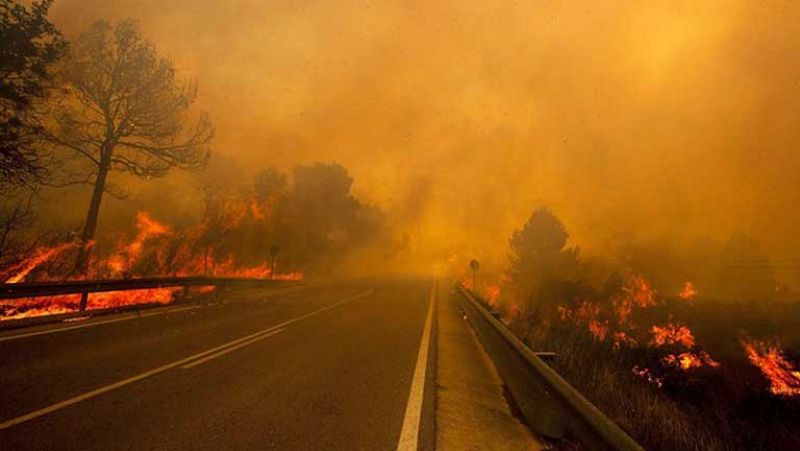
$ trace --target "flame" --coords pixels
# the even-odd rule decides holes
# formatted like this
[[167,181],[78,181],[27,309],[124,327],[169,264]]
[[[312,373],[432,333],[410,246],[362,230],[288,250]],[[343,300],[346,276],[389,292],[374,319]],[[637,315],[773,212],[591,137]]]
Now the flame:
[[656,305],[656,293],[647,281],[643,277],[634,275],[629,277],[626,283],[622,288],[620,295],[616,296],[613,302],[619,322],[622,324],[626,323],[633,310],[634,307],[645,309]]
[[501,288],[497,285],[488,285],[484,290],[484,296],[485,298],[493,308],[499,307],[499,303],[501,291]]
[[628,280],[628,284],[622,288],[622,289],[635,304],[636,305],[641,308],[645,308],[656,305],[656,294],[649,283],[642,276],[631,276]]
[[578,324],[585,324],[587,329],[595,341],[605,341],[609,334],[610,328],[608,321],[602,320],[599,318],[601,311],[601,307],[597,304],[588,301],[584,301],[575,310],[562,306],[557,307],[559,314],[562,320],[571,320]]
[[691,301],[696,297],[698,293],[694,287],[692,282],[686,281],[683,288],[679,293],[678,296],[682,299],[687,301]]
[[179,287],[170,287],[166,288],[159,288],[97,293],[91,293],[88,299],[87,308],[92,309],[100,309],[115,308],[133,305],[148,304],[170,304],[174,299],[174,295],[183,289]]
[[720,366],[707,352],[701,351],[697,353],[687,352],[676,355],[670,354],[662,358],[662,362],[667,366],[677,367],[683,370],[687,370],[701,367],[705,365],[716,368]]
[[[231,202],[222,206],[220,214],[216,215],[213,221],[208,217],[202,222],[179,233],[173,232],[170,227],[156,220],[148,212],[139,212],[136,216],[134,237],[128,241],[122,240],[114,246],[115,252],[106,258],[96,256],[86,277],[125,277],[147,275],[155,275],[236,277],[294,281],[302,280],[304,275],[299,271],[272,274],[272,270],[266,262],[252,266],[239,266],[232,254],[220,260],[211,246],[198,246],[197,243],[207,239],[208,231],[215,227],[225,233],[245,221],[251,222],[265,219],[270,207],[269,203],[262,206],[252,198],[246,201]],[[80,295],[38,297],[0,302],[0,320],[47,314],[65,313],[79,309]],[[109,308],[148,303],[166,304],[173,301],[175,292],[181,288],[166,288],[90,294],[87,308],[94,309]],[[31,257],[3,272],[10,275],[5,283],[16,283],[25,279],[33,270],[78,244],[72,242],[50,247],[43,247],[36,250]],[[40,280],[63,280],[58,278],[38,274]],[[205,287],[194,292],[207,292],[215,288]],[[152,263],[142,271],[140,262]]]
[[255,198],[250,199],[250,210],[253,217],[259,220],[263,220],[266,219],[266,214],[259,204]]
[[624,332],[615,332],[613,336],[614,342],[614,349],[619,349],[623,343],[629,347],[634,347],[638,346],[638,341],[630,336]]
[[575,320],[581,322],[590,322],[596,318],[597,318],[600,313],[601,309],[599,305],[586,301],[581,303],[581,304],[578,308],[574,313]]
[[800,369],[786,358],[782,350],[778,344],[770,344],[762,341],[741,339],[741,343],[744,348],[751,363],[756,366],[769,381],[771,393],[781,396],[796,396],[800,395]]
[[670,323],[663,327],[654,325],[650,328],[653,335],[652,343],[655,347],[679,343],[687,348],[692,348],[696,342],[690,329],[682,325],[676,325]]
[[[0,302],[0,321],[45,315],[49,315],[73,312],[79,309],[81,294],[69,294],[44,297],[38,297],[24,298]],[[87,309],[104,309],[146,304],[168,304],[173,302],[175,293],[180,291],[181,287],[172,287],[95,293],[91,293],[88,298]]]
[[[479,285],[477,293],[483,299],[493,308],[498,308],[500,304],[500,299],[501,289],[499,285],[495,284],[487,284],[482,287],[480,286],[484,284],[477,284]],[[472,276],[463,276],[460,281],[464,288],[470,291],[475,291],[473,285]]]
[[604,341],[609,331],[608,325],[601,323],[596,320],[591,320],[587,325],[590,332],[596,340],[600,341]]
[[[696,349],[696,340],[691,330],[685,325],[671,322],[663,325],[652,325],[645,328],[631,320],[632,313],[637,309],[646,309],[658,305],[659,300],[653,287],[642,276],[630,276],[618,293],[611,298],[610,307],[600,303],[582,301],[576,308],[563,305],[557,306],[557,312],[562,321],[569,321],[586,328],[594,340],[602,342],[611,340],[614,350],[620,351],[624,347],[635,348],[646,342],[651,348],[658,348],[669,345],[676,345],[686,348],[685,352],[666,355],[660,358],[660,363],[667,368],[673,368],[685,371],[702,367],[718,368],[720,364],[705,351]],[[634,365],[633,373],[661,387],[669,373],[665,375],[655,375],[651,369]]]
[[234,199],[229,199],[224,203],[218,206],[218,210],[214,216],[206,218],[207,226],[214,221],[214,225],[220,227],[222,233],[230,231],[246,223],[264,222],[270,214],[280,197],[274,194],[261,202],[253,195],[250,195]]
[[301,281],[304,277],[304,273],[299,271],[294,272],[286,273],[275,273],[271,278],[272,280],[295,281]]
[[41,247],[37,249],[31,257],[11,267],[5,272],[13,275],[6,279],[4,283],[20,283],[32,271],[41,265],[51,260],[65,251],[78,246],[73,242],[61,244],[53,247]]
[[215,291],[217,287],[215,286],[200,286],[196,287],[192,287],[191,290],[192,292],[200,294],[204,294],[209,293]]
[[81,296],[77,294],[43,297],[34,297],[0,301],[0,321],[36,316],[57,314],[70,312],[78,310]]
[[114,273],[124,273],[131,269],[136,262],[141,258],[145,242],[153,238],[160,236],[171,234],[169,227],[156,221],[146,212],[138,212],[136,219],[136,227],[138,230],[136,237],[129,243],[123,246],[122,250],[108,258],[106,262],[107,266],[112,269]]
[[213,268],[210,274],[214,276],[225,277],[262,278],[267,278],[270,274],[270,269],[268,268],[266,263],[252,267],[237,267],[234,261],[233,256],[229,256],[225,261],[219,263],[215,263],[210,266]]

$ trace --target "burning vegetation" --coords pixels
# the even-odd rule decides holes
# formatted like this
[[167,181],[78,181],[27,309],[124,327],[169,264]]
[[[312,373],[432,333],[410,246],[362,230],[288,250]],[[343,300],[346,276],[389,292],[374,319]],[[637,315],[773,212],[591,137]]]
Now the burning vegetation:
[[[214,276],[300,280],[306,273],[332,273],[349,254],[388,243],[382,211],[358,201],[351,193],[353,180],[345,168],[335,162],[296,166],[290,176],[275,168],[236,170],[224,166],[226,158],[211,155],[216,130],[209,115],[198,105],[198,86],[144,35],[137,19],[97,20],[68,42],[46,17],[53,1],[25,4],[7,0],[0,7],[3,62],[0,101],[0,177],[0,283],[102,279],[127,279],[152,276]],[[109,202],[127,199],[130,187],[139,188],[176,170],[184,170],[188,182],[156,203],[139,201],[139,212],[108,213]],[[47,298],[0,301],[0,320],[75,310],[78,296],[56,296]],[[105,308],[147,303],[169,303],[175,298],[176,289],[157,289],[90,295],[88,308]],[[191,213],[180,217],[171,207],[185,197],[194,202]],[[89,186],[85,191],[66,191],[66,186]],[[65,205],[69,209],[64,220],[56,211]]]
[[[538,209],[525,226],[512,236],[510,265],[498,285],[480,282],[476,292],[504,314],[504,321],[535,350],[556,352],[555,368],[648,449],[793,449],[800,446],[800,440],[793,428],[800,418],[800,341],[793,319],[800,311],[797,303],[781,301],[776,293],[771,301],[763,301],[764,292],[753,301],[718,300],[705,295],[697,286],[713,286],[713,280],[681,280],[668,274],[670,266],[653,273],[653,264],[647,267],[657,280],[667,281],[660,289],[632,268],[603,271],[606,279],[597,284],[597,267],[581,260],[578,249],[568,247],[566,229],[550,210]],[[463,283],[472,290],[470,277],[463,277]]]
[[779,345],[766,343],[762,341],[742,339],[742,344],[750,361],[757,367],[768,380],[770,385],[770,391],[774,394],[780,396],[800,396],[800,366],[787,360],[787,359]]
[[[379,211],[363,205],[349,193],[352,180],[341,166],[332,163],[296,167],[291,187],[285,175],[273,169],[260,173],[252,184],[222,194],[218,191],[207,193],[205,213],[197,223],[178,226],[167,225],[146,211],[138,212],[128,233],[109,234],[101,240],[87,243],[91,255],[86,272],[78,275],[74,273],[74,263],[83,246],[76,241],[37,247],[26,256],[6,265],[0,272],[3,283],[84,279],[124,279],[151,276],[205,276],[263,278],[278,280],[301,280],[305,269],[321,274],[339,258],[345,258],[346,250],[372,244],[385,237]],[[81,296],[68,296],[1,301],[2,320],[76,310]],[[88,301],[88,308],[107,308],[146,303],[171,303],[178,289],[149,289],[126,292],[91,294]]]
[[[311,14],[291,6],[277,11],[253,1],[240,5],[263,13],[234,15],[210,1],[176,9],[166,22],[158,2],[67,2],[2,0],[0,30],[2,53],[0,110],[0,283],[165,276],[222,276],[289,279],[387,267],[392,257],[404,252],[402,266],[426,273],[445,256],[475,246],[498,259],[507,252],[494,238],[506,236],[535,197],[558,203],[595,254],[585,257],[552,211],[539,209],[510,237],[507,267],[484,265],[476,287],[470,274],[463,278],[532,348],[557,352],[556,368],[650,449],[798,449],[800,329],[797,295],[797,208],[796,57],[798,41],[784,39],[796,30],[796,14],[772,14],[795,6],[773,1],[757,9],[740,0],[721,10],[713,1],[685,8],[670,4],[493,2],[462,8],[420,1],[419,12],[384,4],[369,8],[322,1]],[[77,310],[80,296],[68,295],[0,302],[0,320]],[[90,295],[89,309],[174,301],[175,288]],[[338,163],[306,163],[337,159],[356,171],[373,206],[355,197],[350,172]],[[319,21],[332,13],[364,20],[336,21],[336,39],[326,39]],[[69,30],[69,41],[47,17],[52,4]],[[107,21],[133,14],[143,20]],[[209,28],[225,39],[206,39]],[[575,29],[594,39],[576,39]],[[748,229],[759,238],[733,233]],[[467,267],[457,256],[452,266]]]

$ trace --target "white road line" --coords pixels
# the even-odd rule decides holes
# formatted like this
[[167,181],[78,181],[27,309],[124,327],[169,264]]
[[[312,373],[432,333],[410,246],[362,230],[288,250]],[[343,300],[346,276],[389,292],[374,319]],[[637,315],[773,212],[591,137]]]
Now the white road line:
[[189,306],[184,307],[155,312],[149,312],[138,314],[132,314],[122,317],[100,321],[86,323],[67,327],[55,328],[39,331],[0,337],[0,342],[7,341],[36,336],[62,332],[72,330],[85,328],[114,323],[131,320],[141,317],[155,316],[170,313],[175,313],[188,310],[198,309],[201,306]]
[[433,281],[426,321],[424,327],[408,400],[400,436],[397,447],[397,451],[417,451],[419,444],[419,435],[425,382],[427,370],[427,364],[430,344],[431,326],[436,296],[437,279]]
[[217,352],[275,331],[291,324],[332,309],[344,303],[371,295],[374,290],[370,290],[309,313],[300,316],[271,327],[188,357],[164,365],[137,375],[99,388],[52,405],[6,421],[0,424],[0,430],[8,428],[56,411],[146,378],[186,364],[194,360]]
[[234,346],[227,348],[223,350],[187,364],[181,366],[181,369],[189,369],[221,356],[257,342],[268,337],[275,335],[285,330],[286,329],[278,329]]

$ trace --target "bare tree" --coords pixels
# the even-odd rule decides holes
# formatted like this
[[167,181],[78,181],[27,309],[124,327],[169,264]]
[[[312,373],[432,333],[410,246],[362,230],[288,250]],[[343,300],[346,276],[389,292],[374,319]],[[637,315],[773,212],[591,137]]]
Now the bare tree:
[[[165,175],[171,168],[196,169],[206,164],[214,131],[210,120],[204,115],[188,124],[191,111],[197,92],[193,84],[180,80],[171,61],[158,55],[153,44],[143,38],[135,21],[125,19],[114,26],[104,21],[97,22],[74,42],[63,69],[63,76],[67,86],[65,97],[59,103],[48,138],[60,148],[65,149],[70,157],[63,165],[68,169],[61,185],[81,183],[94,186],[81,239],[86,243],[93,239],[103,194],[107,192],[113,195],[119,192],[107,180],[110,171],[126,172],[145,179]],[[88,263],[88,249],[80,252],[76,262],[76,272],[85,274]]]
[[53,0],[35,1],[27,5],[11,0],[0,0],[0,192],[6,194],[18,186],[30,186],[47,172],[49,161],[46,154],[37,145],[38,129],[37,122],[40,104],[52,86],[51,65],[64,54],[67,44],[59,32],[47,19],[47,13]]
[[29,229],[33,223],[34,217],[31,207],[31,197],[29,196],[27,202],[20,202],[0,203],[0,270],[8,263],[9,257],[14,257],[19,246],[12,242],[15,234],[23,230]]

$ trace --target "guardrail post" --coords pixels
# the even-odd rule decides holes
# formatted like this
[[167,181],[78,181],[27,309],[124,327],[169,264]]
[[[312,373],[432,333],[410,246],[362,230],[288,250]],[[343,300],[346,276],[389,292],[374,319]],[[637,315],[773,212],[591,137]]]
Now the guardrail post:
[[80,301],[79,310],[80,311],[82,312],[86,310],[88,302],[89,292],[85,291],[81,293],[81,297]]

